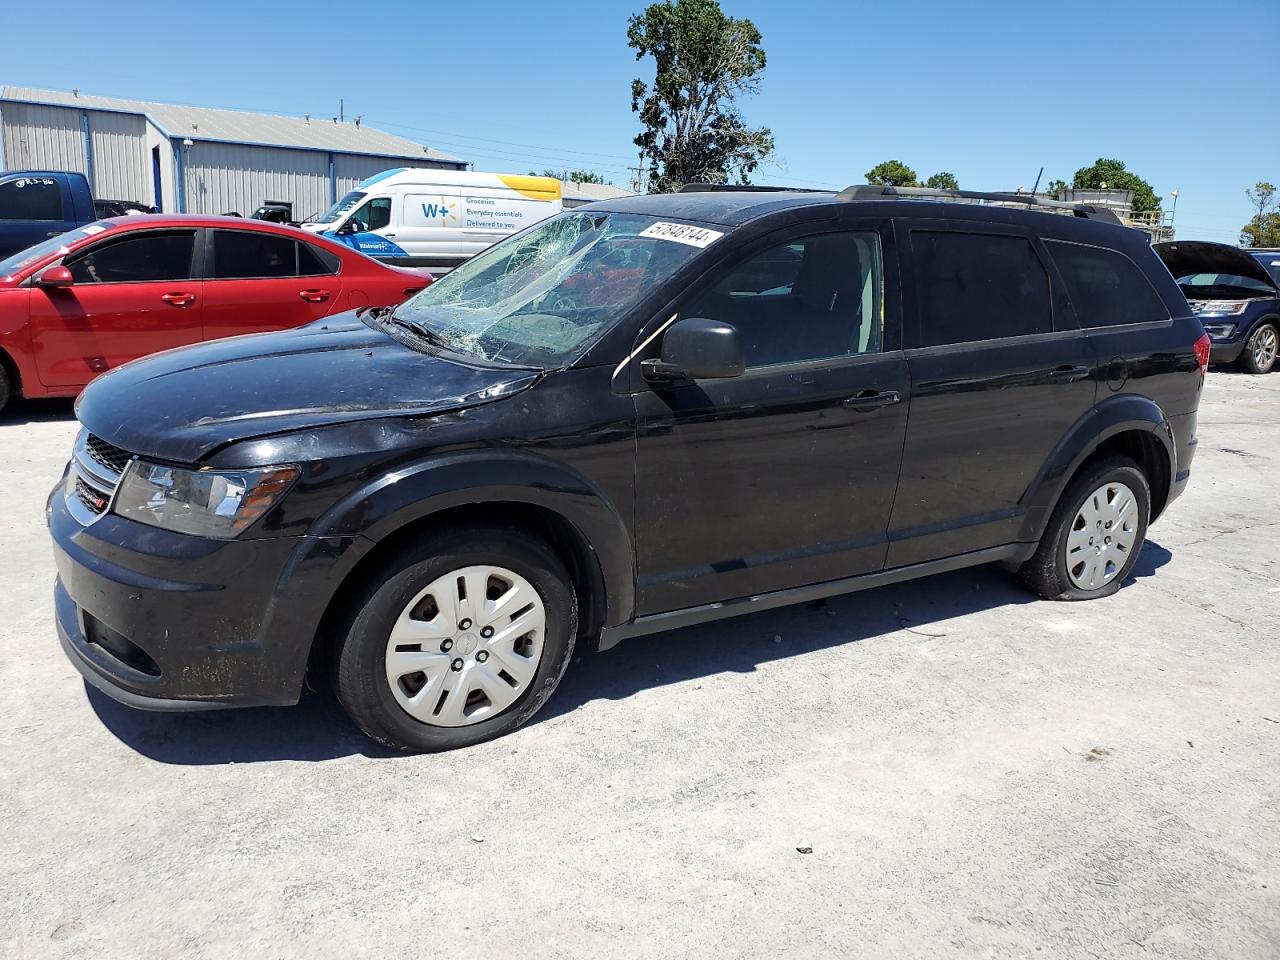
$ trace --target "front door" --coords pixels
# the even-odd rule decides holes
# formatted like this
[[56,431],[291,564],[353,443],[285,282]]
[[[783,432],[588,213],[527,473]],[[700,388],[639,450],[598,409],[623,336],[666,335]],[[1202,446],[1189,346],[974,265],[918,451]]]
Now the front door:
[[1000,224],[914,221],[909,230],[910,265],[915,278],[908,282],[906,341],[913,399],[891,529],[888,567],[896,567],[1007,544],[1016,541],[1027,506],[1025,496],[1072,425],[1092,411],[1096,386],[1096,357],[1061,293],[1053,291],[1038,245],[1027,232]]
[[196,268],[198,232],[194,229],[133,232],[78,250],[64,262],[74,278],[73,286],[57,288],[33,287],[30,300],[32,345],[40,381],[50,387],[81,387],[103,372],[142,356],[201,340],[202,285]]
[[337,274],[340,262],[311,244],[272,232],[253,230],[217,229],[208,231],[205,277],[204,339],[210,339],[298,327],[344,308],[342,280]]
[[[733,324],[739,330],[748,368],[741,377],[663,386],[641,386],[635,396],[638,418],[636,527],[639,613],[646,615],[879,570],[885,561],[886,537],[908,409],[909,377],[899,344],[896,265],[891,255],[891,235],[877,223],[858,223],[841,231],[775,233],[711,275],[679,309],[679,317],[705,317]],[[649,356],[661,348],[656,337]]]

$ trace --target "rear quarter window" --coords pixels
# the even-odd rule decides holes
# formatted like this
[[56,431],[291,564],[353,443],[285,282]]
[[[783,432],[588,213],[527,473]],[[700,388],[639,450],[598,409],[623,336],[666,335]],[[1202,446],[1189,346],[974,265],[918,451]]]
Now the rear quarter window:
[[910,234],[920,312],[919,345],[926,347],[1046,333],[1054,330],[1048,276],[1031,243],[1024,237],[964,232],[913,230]]
[[1127,325],[1169,319],[1170,314],[1164,303],[1136,264],[1126,256],[1112,250],[1066,242],[1047,240],[1046,246],[1063,279],[1069,297],[1082,327],[1093,328]]

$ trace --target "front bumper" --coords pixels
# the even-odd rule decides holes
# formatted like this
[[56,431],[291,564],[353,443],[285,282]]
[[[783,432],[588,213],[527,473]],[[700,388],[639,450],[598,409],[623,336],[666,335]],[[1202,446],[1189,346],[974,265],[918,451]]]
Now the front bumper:
[[128,706],[162,710],[290,704],[298,701],[313,639],[347,556],[362,552],[359,538],[288,537],[221,541],[176,534],[107,514],[86,527],[68,512],[61,482],[51,494],[46,508],[58,574],[54,593],[57,628],[66,655],[91,684]]

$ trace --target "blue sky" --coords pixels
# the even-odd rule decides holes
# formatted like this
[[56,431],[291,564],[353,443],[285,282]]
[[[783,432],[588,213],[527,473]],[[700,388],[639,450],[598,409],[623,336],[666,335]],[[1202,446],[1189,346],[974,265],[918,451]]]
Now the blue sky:
[[[922,176],[948,169],[973,190],[1030,187],[1043,164],[1045,180],[1065,179],[1100,156],[1120,157],[1165,197],[1178,188],[1178,236],[1234,242],[1249,213],[1243,190],[1259,179],[1280,182],[1280,0],[1220,0],[1216,4],[1118,0],[1064,4],[920,2],[897,4],[791,0],[722,0],[728,13],[751,18],[762,31],[769,62],[758,95],[742,104],[747,121],[774,129],[777,161],[757,174],[757,182],[839,187],[858,181],[880,159],[901,158]],[[164,101],[331,117],[344,97],[348,115],[471,160],[477,168],[511,172],[566,166],[591,168],[625,186],[635,161],[636,122],[629,109],[629,82],[650,72],[625,45],[626,20],[642,2],[385,2],[356,5],[226,0],[218,5],[64,2],[57,7],[58,37],[53,43],[6,44],[0,82]]]

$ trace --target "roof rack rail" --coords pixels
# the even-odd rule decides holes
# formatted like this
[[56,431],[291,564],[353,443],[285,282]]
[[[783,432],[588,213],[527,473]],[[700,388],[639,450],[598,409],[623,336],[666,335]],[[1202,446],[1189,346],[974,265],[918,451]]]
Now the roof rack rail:
[[710,192],[791,192],[828,193],[835,192],[830,190],[784,186],[716,184],[695,182],[682,185],[678,192],[683,193]]
[[998,203],[1013,203],[1043,208],[1084,218],[1121,224],[1119,217],[1112,210],[1092,205],[1052,200],[1033,194],[940,189],[925,187],[908,187],[873,185],[851,185],[837,195],[837,200],[848,201],[903,198],[976,200]]

